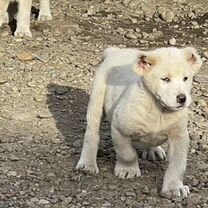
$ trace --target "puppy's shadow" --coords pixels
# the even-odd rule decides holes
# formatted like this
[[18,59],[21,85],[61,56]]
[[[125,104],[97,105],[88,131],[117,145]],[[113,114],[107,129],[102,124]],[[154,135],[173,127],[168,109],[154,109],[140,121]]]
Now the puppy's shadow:
[[[57,128],[64,138],[65,142],[67,146],[76,147],[76,153],[79,153],[81,150],[83,140],[86,127],[86,116],[89,97],[89,94],[85,91],[81,89],[67,86],[63,86],[55,84],[49,84],[48,89],[47,102],[50,113],[51,112],[56,123]],[[112,141],[108,138],[110,138],[110,127],[108,121],[103,121],[101,127],[101,139],[99,147],[98,156],[99,158],[103,157],[104,158],[111,159],[115,157],[113,149]]]
[[68,145],[71,145],[75,140],[79,138],[83,138],[84,133],[86,124],[86,113],[89,96],[84,90],[72,87],[67,86],[63,86],[55,84],[49,84],[48,87],[47,103],[50,111],[51,112],[56,123],[57,128],[64,137],[65,141]]

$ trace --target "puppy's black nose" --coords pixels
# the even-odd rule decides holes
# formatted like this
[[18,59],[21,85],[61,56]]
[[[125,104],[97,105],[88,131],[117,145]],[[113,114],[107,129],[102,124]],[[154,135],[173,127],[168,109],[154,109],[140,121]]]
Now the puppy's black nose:
[[178,94],[176,98],[177,102],[177,103],[184,104],[186,101],[186,96],[183,94],[179,94],[179,96]]

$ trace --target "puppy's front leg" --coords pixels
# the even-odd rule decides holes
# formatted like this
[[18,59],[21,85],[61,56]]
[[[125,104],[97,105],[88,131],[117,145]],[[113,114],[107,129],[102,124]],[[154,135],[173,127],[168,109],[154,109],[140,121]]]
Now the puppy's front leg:
[[189,137],[187,129],[181,128],[177,128],[170,134],[169,143],[168,157],[169,163],[167,170],[164,177],[163,186],[161,194],[165,197],[170,198],[180,197],[181,198],[187,197],[190,192],[189,191],[189,187],[183,185],[183,178],[186,168],[187,160],[187,156],[189,144]]
[[141,172],[140,171],[137,157],[137,153],[134,147],[132,146],[130,138],[121,134],[117,129],[112,126],[111,131],[112,138],[116,153],[117,159],[114,171],[115,175],[119,178],[124,179],[126,178],[127,179],[141,176]]
[[50,10],[50,0],[40,0],[40,10],[38,18],[38,20],[52,20],[52,18]]
[[8,23],[9,20],[7,10],[9,4],[9,0],[0,0],[0,28],[3,23]]
[[19,6],[17,18],[17,27],[15,32],[14,35],[20,37],[27,36],[32,37],[32,35],[30,29],[30,16],[31,12],[32,0],[19,0]]

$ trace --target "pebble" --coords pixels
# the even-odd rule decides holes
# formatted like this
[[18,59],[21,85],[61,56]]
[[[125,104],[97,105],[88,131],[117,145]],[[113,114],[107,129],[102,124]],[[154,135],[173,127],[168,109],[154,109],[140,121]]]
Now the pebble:
[[96,12],[95,13],[95,8],[93,6],[89,6],[91,7],[87,10],[87,15],[90,16],[94,15]]
[[71,203],[73,198],[71,197],[67,197],[63,200],[62,204],[63,204],[67,205]]
[[174,38],[170,38],[172,39],[169,39],[168,43],[171,45],[174,45],[172,46],[176,45],[176,39]]
[[149,193],[149,190],[147,186],[144,186],[142,189],[142,193],[147,194]]
[[48,200],[44,199],[40,199],[38,202],[39,205],[45,205],[50,203]]
[[137,37],[134,33],[130,32],[129,31],[126,35],[127,38],[132,39],[137,39]]
[[192,28],[196,29],[200,28],[200,27],[197,21],[192,21],[191,24],[192,24]]
[[50,112],[46,111],[43,111],[37,114],[37,118],[44,119],[45,119],[53,117],[53,116]]
[[172,11],[164,11],[161,13],[161,17],[164,21],[168,22],[172,22],[174,18],[175,15],[174,14]]
[[31,52],[22,51],[20,52],[19,52],[16,54],[17,58],[21,61],[30,61],[34,58],[33,57]]
[[30,199],[30,201],[31,203],[35,203],[39,202],[39,199],[36,197],[34,197]]
[[119,27],[116,31],[120,34],[122,35],[126,33],[126,32],[123,28]]
[[17,174],[17,172],[15,171],[8,171],[7,176],[10,177],[15,177]]

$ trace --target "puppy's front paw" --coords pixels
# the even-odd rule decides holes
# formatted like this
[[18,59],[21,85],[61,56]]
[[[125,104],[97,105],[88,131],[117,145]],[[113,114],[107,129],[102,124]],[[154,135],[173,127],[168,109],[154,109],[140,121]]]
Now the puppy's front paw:
[[40,21],[43,21],[52,20],[52,18],[51,14],[42,14],[40,13],[38,17],[39,22]]
[[87,172],[93,174],[98,174],[99,172],[99,170],[97,164],[92,162],[87,161],[80,159],[78,163],[77,164],[76,168],[77,170],[81,170],[85,172]]
[[147,160],[155,161],[156,160],[165,160],[166,158],[166,154],[164,150],[163,151],[162,147],[158,146],[157,147],[153,147],[149,149],[143,151],[142,155],[142,159]]
[[17,29],[14,34],[16,37],[23,37],[27,36],[28,37],[32,37],[32,35],[31,31],[27,29],[28,30],[22,29]]
[[141,173],[137,162],[134,164],[130,166],[126,165],[123,164],[117,161],[116,165],[115,166],[114,172],[115,176],[116,176],[121,179],[130,179],[132,178],[141,176]]
[[169,189],[165,189],[163,188],[161,192],[161,195],[166,198],[172,199],[173,198],[184,198],[188,197],[189,193],[190,195],[189,187],[187,186],[182,185],[180,186],[175,186],[172,188],[170,187]]

